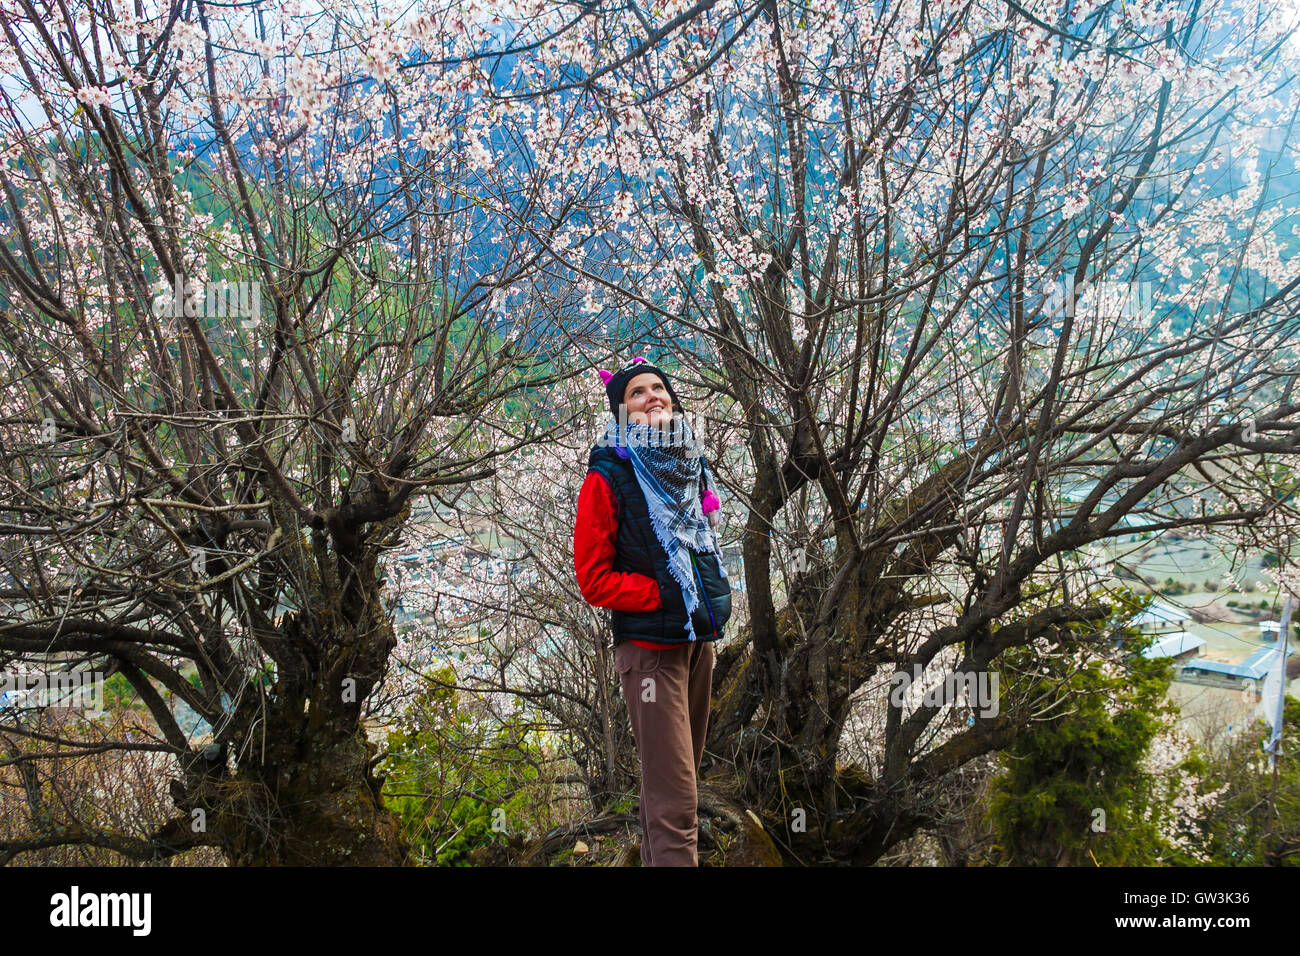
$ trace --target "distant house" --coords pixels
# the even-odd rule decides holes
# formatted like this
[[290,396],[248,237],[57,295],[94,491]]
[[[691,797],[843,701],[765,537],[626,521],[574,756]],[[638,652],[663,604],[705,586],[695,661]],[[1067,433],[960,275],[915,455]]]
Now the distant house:
[[1130,626],[1139,628],[1145,633],[1163,634],[1183,631],[1185,625],[1190,619],[1190,615],[1184,610],[1166,602],[1157,600],[1131,620]]
[[1206,646],[1207,641],[1183,631],[1178,631],[1164,635],[1141,655],[1147,659],[1172,658],[1179,667],[1200,656],[1202,648]]
[[1200,659],[1190,661],[1182,667],[1180,674],[1182,680],[1214,686],[1241,688],[1249,681],[1259,685],[1267,676],[1277,660],[1277,647],[1261,647],[1240,663],[1232,664],[1219,661]]

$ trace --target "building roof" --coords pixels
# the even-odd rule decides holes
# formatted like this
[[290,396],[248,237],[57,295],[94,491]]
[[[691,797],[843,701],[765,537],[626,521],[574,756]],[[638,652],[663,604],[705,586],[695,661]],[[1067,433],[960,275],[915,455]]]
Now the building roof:
[[1258,649],[1249,656],[1246,660],[1241,663],[1243,667],[1251,667],[1262,662],[1266,664],[1265,671],[1271,668],[1276,654],[1276,648],[1267,646]]
[[1199,659],[1187,664],[1184,668],[1184,672],[1195,671],[1218,674],[1231,677],[1245,677],[1250,676],[1241,672],[1241,665],[1206,659]]
[[1173,624],[1180,624],[1190,619],[1190,615],[1184,610],[1162,601],[1155,601],[1146,609],[1131,620],[1130,625],[1141,628],[1163,626]]
[[1143,657],[1150,659],[1176,657],[1184,653],[1193,652],[1206,645],[1207,641],[1183,631],[1177,631],[1167,635],[1143,652]]
[[1277,653],[1276,647],[1265,647],[1257,650],[1240,663],[1230,664],[1224,662],[1199,659],[1184,666],[1185,671],[1193,670],[1219,674],[1245,679],[1262,680],[1272,667]]

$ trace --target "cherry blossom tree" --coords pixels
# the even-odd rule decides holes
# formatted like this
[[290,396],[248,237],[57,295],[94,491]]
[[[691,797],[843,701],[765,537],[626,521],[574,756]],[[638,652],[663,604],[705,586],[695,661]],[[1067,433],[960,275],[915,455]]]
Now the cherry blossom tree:
[[[393,862],[404,856],[360,722],[408,694],[433,652],[457,641],[487,707],[541,706],[593,792],[615,793],[629,773],[597,620],[578,603],[564,541],[582,467],[581,399],[561,384],[572,371],[650,345],[725,426],[706,439],[743,566],[745,606],[719,656],[709,753],[734,771],[736,804],[756,809],[791,860],[869,863],[940,816],[951,781],[1044,715],[1031,679],[982,706],[892,692],[904,676],[938,687],[948,673],[997,674],[1009,649],[1047,657],[1111,654],[1112,625],[1132,602],[1108,594],[1098,561],[1120,537],[1145,532],[1241,533],[1295,526],[1297,289],[1288,145],[1300,105],[1291,22],[1255,0],[1203,4],[965,0],[626,4],[248,5],[16,2],[0,9],[4,143],[0,402],[0,664],[114,669],[129,681],[158,724],[155,739],[94,742],[176,759],[172,818],[133,835],[31,812],[28,832],[0,843],[0,859],[51,846],[86,843],[145,860],[216,845],[234,862]],[[404,570],[402,554],[451,542],[433,587]],[[507,540],[519,570],[503,577],[503,555],[472,541],[485,521]],[[408,612],[432,623],[393,627]]]
[[[348,4],[56,3],[21,0],[0,7],[3,126],[0,361],[0,663],[4,668],[121,673],[151,713],[156,734],[118,740],[93,720],[64,724],[55,748],[22,748],[28,820],[0,840],[0,862],[44,848],[79,844],[107,848],[133,860],[159,860],[198,846],[219,847],[231,863],[397,863],[405,854],[394,817],[381,806],[374,748],[361,729],[396,643],[383,563],[414,507],[492,473],[502,455],[548,437],[549,424],[517,412],[520,399],[564,374],[557,350],[582,333],[582,320],[555,321],[571,299],[571,276],[546,251],[601,180],[538,152],[530,136],[566,121],[558,107],[524,102],[502,111],[493,95],[527,78],[485,70],[486,54],[503,50],[497,24],[482,5],[440,11]],[[145,751],[171,758],[172,816],[129,832],[53,812],[42,797],[61,764],[86,748]],[[19,712],[5,712],[3,732],[19,739],[35,733]]]
[[[610,257],[602,264],[567,255],[586,283],[588,302],[613,295],[657,318],[656,328],[635,333],[679,361],[689,381],[728,402],[744,438],[716,460],[740,517],[749,628],[719,656],[709,749],[734,765],[742,792],[794,859],[868,863],[935,818],[945,784],[970,761],[1006,746],[1036,715],[1032,697],[1004,699],[989,713],[943,701],[890,704],[890,683],[919,669],[924,682],[997,671],[1001,653],[1113,655],[1114,624],[1132,605],[1109,595],[1097,559],[1124,536],[1250,528],[1266,520],[1295,526],[1293,471],[1300,446],[1296,377],[1297,291],[1291,142],[1300,105],[1292,18],[1264,3],[822,2],[701,11],[629,63],[587,78],[580,91],[605,117],[579,161],[618,169]],[[538,52],[549,78],[582,71],[580,50],[600,45],[613,11]],[[670,2],[645,15],[647,36],[689,9]]]

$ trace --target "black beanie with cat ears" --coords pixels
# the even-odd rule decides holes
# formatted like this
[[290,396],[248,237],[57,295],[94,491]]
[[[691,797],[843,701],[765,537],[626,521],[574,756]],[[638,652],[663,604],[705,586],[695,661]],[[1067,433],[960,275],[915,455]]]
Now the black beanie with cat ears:
[[662,380],[676,410],[683,408],[667,374],[661,369],[650,363],[643,356],[635,358],[628,366],[615,373],[599,368],[598,373],[604,382],[612,416],[617,420],[619,407],[622,405],[627,385],[636,376],[647,373],[653,373]]

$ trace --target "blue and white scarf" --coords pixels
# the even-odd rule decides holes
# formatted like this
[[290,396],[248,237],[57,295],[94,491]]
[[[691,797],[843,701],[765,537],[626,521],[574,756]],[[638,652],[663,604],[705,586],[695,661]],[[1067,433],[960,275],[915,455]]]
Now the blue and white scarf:
[[668,557],[669,571],[682,590],[687,612],[686,630],[691,641],[698,640],[690,617],[700,602],[699,588],[688,548],[698,553],[718,553],[720,574],[726,578],[715,534],[703,514],[701,504],[702,487],[713,487],[713,478],[702,456],[700,446],[684,417],[673,416],[667,429],[641,424],[626,424],[621,434],[617,420],[611,419],[600,444],[612,446],[621,457],[630,458],[639,485],[646,499],[652,528]]

